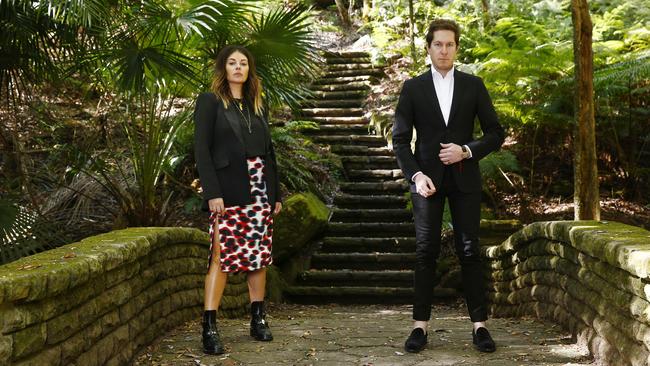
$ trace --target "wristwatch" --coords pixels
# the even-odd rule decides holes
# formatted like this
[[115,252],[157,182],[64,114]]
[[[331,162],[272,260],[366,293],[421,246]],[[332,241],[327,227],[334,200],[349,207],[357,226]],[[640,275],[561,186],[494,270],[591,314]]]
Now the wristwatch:
[[466,145],[462,145],[461,147],[462,151],[462,159],[466,159],[469,158],[470,155],[468,149]]

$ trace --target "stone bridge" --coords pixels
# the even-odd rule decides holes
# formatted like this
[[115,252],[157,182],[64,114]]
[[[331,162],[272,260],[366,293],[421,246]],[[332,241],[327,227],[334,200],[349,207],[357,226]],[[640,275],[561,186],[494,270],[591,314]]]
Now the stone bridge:
[[[200,230],[184,228],[132,228],[100,235],[0,266],[0,364],[26,365],[121,365],[133,363],[149,345],[172,329],[184,326],[200,340],[198,322],[202,309],[208,235]],[[507,344],[512,334],[543,333],[545,328],[526,322],[531,316],[553,322],[571,333],[577,341],[587,347],[596,360],[611,364],[647,365],[650,352],[648,272],[650,268],[650,231],[613,222],[564,221],[534,223],[523,228],[501,243],[484,246],[493,317],[508,317],[513,320],[493,319],[498,328],[511,329],[501,336],[503,352],[508,352]],[[410,317],[407,308],[393,305],[384,309],[376,306],[332,309],[332,305],[298,308],[283,313],[283,305],[275,305],[285,318],[270,321],[278,323],[277,333],[286,337],[286,342],[272,342],[280,349],[291,344],[291,338],[306,339],[328,333],[333,339],[324,342],[332,347],[345,339],[344,332],[359,333],[360,326],[381,334],[382,321],[402,328],[382,337],[391,356],[399,356]],[[222,318],[236,318],[224,325],[245,332],[245,320],[238,318],[246,313],[247,291],[244,276],[230,276],[221,311]],[[307,322],[304,329],[291,322],[302,311],[326,312],[329,323],[318,326]],[[437,339],[468,339],[457,326],[444,324],[436,333]],[[440,310],[448,319],[466,321],[462,308]],[[359,353],[352,363],[381,364]],[[244,346],[235,336],[232,352]],[[251,353],[258,353],[261,345],[245,341],[255,348]],[[308,357],[313,347],[298,350]],[[350,320],[363,318],[365,313],[373,322]],[[435,364],[465,363],[461,361]],[[401,364],[416,364],[412,360]]]

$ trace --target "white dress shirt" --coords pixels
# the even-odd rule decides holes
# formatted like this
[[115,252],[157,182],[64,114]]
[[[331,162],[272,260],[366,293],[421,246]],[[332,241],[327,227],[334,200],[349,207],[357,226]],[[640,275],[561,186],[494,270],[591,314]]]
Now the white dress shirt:
[[431,69],[434,86],[438,101],[444,120],[445,124],[448,125],[454,88],[454,70],[453,66],[447,73],[445,77],[432,66]]
[[[433,82],[435,91],[445,124],[448,125],[453,97],[454,87],[454,72],[455,68],[453,67],[448,71],[444,77],[441,73],[437,71],[433,65],[431,65],[431,69]],[[411,178],[412,182],[418,174],[422,174],[422,172],[418,170]],[[472,156],[471,150],[465,145],[469,153],[469,158],[473,157]]]

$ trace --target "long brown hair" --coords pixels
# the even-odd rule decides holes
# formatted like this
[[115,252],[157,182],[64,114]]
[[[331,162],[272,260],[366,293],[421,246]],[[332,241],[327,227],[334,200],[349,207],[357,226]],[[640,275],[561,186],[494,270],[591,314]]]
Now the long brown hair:
[[257,74],[253,56],[249,50],[242,46],[236,45],[229,45],[221,49],[214,60],[215,66],[213,80],[211,86],[211,91],[215,93],[223,102],[225,109],[234,101],[227,78],[226,66],[229,56],[236,52],[242,53],[248,60],[248,76],[243,86],[242,94],[243,98],[253,104],[254,113],[259,116],[262,116],[263,110],[261,81]]

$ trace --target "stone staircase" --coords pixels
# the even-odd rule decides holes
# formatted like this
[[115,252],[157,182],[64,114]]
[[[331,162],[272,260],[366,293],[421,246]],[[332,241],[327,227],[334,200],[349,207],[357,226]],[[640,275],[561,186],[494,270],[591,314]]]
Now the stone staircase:
[[342,303],[385,303],[389,302],[406,303],[411,302],[412,286],[412,264],[414,260],[414,226],[405,195],[407,185],[392,153],[383,137],[375,135],[370,129],[363,107],[369,86],[384,74],[381,68],[373,67],[368,54],[356,52],[326,54],[325,59],[327,65],[322,77],[313,84],[314,99],[305,101],[301,119],[316,121],[321,129],[305,131],[312,136],[314,142],[330,145],[332,151],[340,156],[344,166],[347,181],[341,184],[341,193],[335,197],[332,217],[325,235],[318,244],[318,249],[311,259],[310,269],[300,274],[295,284],[289,288],[286,294],[290,300],[303,303],[337,302]]
[[[393,153],[387,146],[385,139],[371,131],[363,109],[365,97],[372,83],[383,74],[382,69],[371,66],[368,54],[356,52],[326,54],[326,66],[322,78],[313,83],[314,99],[306,101],[301,111],[301,119],[318,122],[320,129],[304,131],[316,142],[330,145],[331,151],[339,155],[348,181],[341,183],[341,192],[334,198],[332,215],[326,233],[317,245],[308,270],[299,274],[295,283],[284,293],[289,300],[301,303],[411,303],[413,294],[412,284],[415,246],[415,230],[411,212],[407,208],[407,185]],[[443,279],[439,272],[438,278],[445,287],[437,287],[433,295],[439,298],[458,297],[459,272],[455,280]],[[506,229],[481,230],[481,244],[486,245],[502,241],[516,229],[506,225]]]

